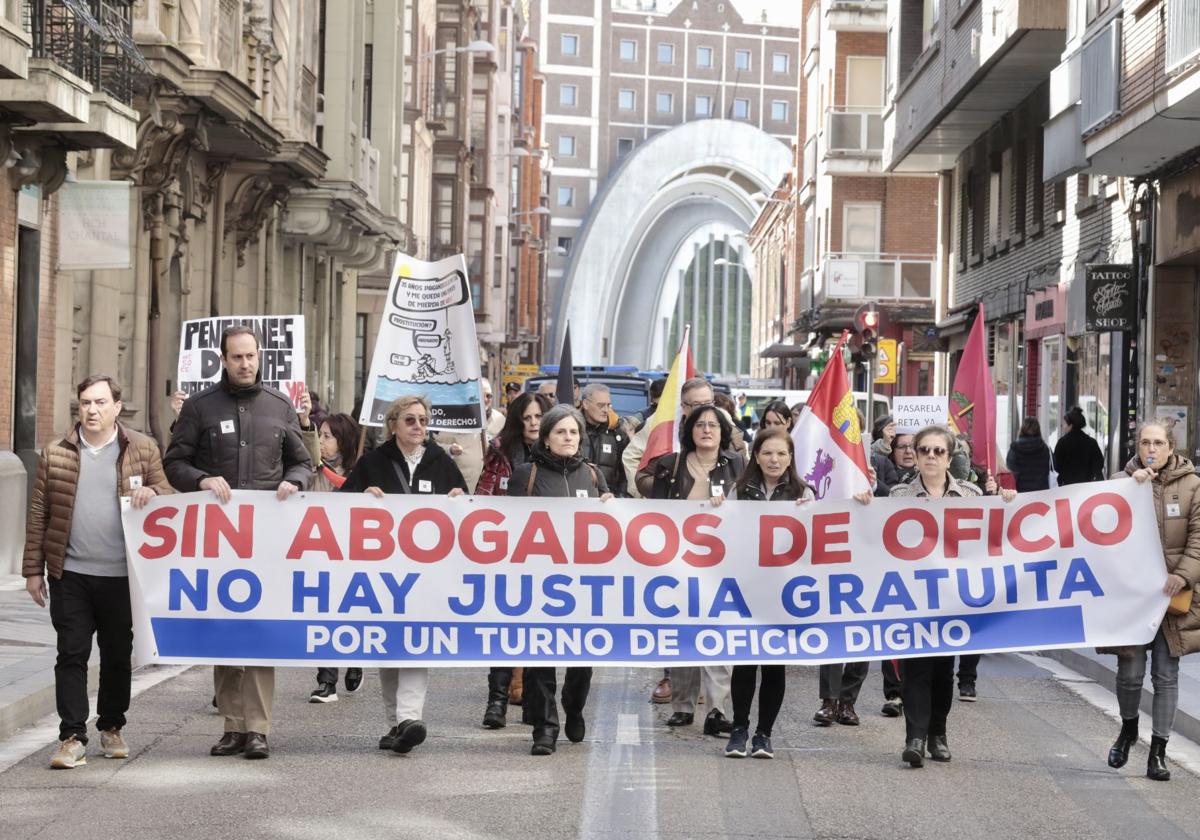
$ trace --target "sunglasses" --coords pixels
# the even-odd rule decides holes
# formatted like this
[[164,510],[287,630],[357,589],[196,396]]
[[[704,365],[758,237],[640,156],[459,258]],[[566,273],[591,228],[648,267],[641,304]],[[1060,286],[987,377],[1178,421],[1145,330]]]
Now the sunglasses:
[[427,427],[429,423],[429,418],[424,416],[419,416],[407,415],[402,418],[406,426],[412,427],[416,426]]
[[947,454],[947,449],[943,447],[918,446],[917,449],[918,454],[925,456],[933,455],[940,458]]

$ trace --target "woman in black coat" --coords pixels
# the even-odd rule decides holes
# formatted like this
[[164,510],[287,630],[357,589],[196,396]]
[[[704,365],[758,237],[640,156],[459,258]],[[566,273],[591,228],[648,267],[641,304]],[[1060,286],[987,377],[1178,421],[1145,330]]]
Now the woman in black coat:
[[1051,453],[1041,436],[1040,425],[1036,418],[1026,417],[1020,427],[1018,439],[1011,444],[1006,460],[1008,469],[1014,474],[1017,492],[1025,492],[1049,489],[1049,474],[1051,470]]
[[1060,486],[1071,484],[1105,480],[1104,457],[1096,440],[1085,432],[1087,422],[1081,407],[1075,406],[1068,411],[1063,422],[1066,432],[1059,439],[1054,449],[1053,460],[1058,476],[1058,482]]
[[[582,458],[579,447],[586,431],[582,413],[568,405],[557,405],[543,415],[538,441],[533,447],[531,460],[517,466],[508,482],[507,495],[511,497],[528,496],[574,498],[598,498],[604,502],[612,498],[601,472]],[[554,666],[525,667],[523,709],[533,729],[532,755],[541,756],[555,753],[559,731],[559,712],[556,697],[556,671]],[[586,731],[583,710],[590,688],[592,669],[588,667],[567,667],[562,690],[562,704],[566,719],[564,728],[569,741],[576,743],[583,741]]]

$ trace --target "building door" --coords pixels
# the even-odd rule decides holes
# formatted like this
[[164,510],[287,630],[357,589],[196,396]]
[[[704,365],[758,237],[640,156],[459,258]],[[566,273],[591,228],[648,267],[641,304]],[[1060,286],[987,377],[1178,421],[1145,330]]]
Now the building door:
[[30,493],[38,461],[37,398],[39,303],[40,291],[40,231],[23,225],[18,227],[17,250],[16,339],[15,343],[14,380],[13,449],[24,464],[29,480]]
[[1041,353],[1038,418],[1042,428],[1042,435],[1044,440],[1058,429],[1062,418],[1063,370],[1063,336],[1056,335],[1043,338],[1041,346]]

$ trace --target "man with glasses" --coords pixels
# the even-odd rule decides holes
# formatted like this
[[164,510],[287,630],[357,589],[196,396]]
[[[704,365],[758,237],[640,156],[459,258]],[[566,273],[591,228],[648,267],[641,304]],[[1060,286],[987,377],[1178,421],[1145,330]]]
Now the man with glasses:
[[[178,492],[210,491],[220,503],[227,504],[236,490],[272,490],[281,502],[306,487],[313,473],[310,455],[302,436],[297,414],[290,401],[282,392],[262,384],[258,340],[251,327],[240,325],[227,328],[221,336],[222,377],[218,383],[184,400],[163,464],[169,482]],[[241,754],[250,759],[268,758],[275,672],[272,667],[223,665],[214,667],[217,708],[224,717],[225,734],[209,751],[214,757]]]
[[585,459],[591,462],[602,474],[610,491],[618,498],[628,497],[625,473],[621,459],[629,440],[612,410],[611,393],[608,385],[593,383],[582,389],[581,407],[586,423],[586,435],[582,443],[581,451]]

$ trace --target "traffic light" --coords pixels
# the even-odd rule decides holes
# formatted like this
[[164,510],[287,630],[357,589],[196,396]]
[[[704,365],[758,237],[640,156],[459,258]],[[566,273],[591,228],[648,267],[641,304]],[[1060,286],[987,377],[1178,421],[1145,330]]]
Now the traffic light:
[[871,360],[876,357],[878,350],[878,339],[880,319],[880,314],[871,304],[866,307],[860,308],[855,317],[855,327],[860,340],[860,352],[863,360]]

